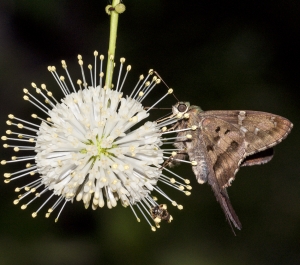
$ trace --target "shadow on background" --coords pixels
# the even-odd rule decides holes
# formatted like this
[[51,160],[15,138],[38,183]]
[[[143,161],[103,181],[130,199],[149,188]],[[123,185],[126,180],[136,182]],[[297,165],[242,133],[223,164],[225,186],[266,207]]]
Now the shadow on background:
[[[65,209],[58,223],[54,223],[54,218],[44,219],[42,214],[32,220],[31,213],[40,205],[40,201],[25,211],[13,205],[15,183],[1,184],[0,247],[0,264],[146,264],[200,264],[204,265],[225,264],[300,264],[299,239],[300,234],[299,143],[299,91],[300,3],[296,1],[238,1],[124,1],[127,11],[121,15],[117,44],[117,57],[125,56],[133,67],[127,85],[132,87],[140,74],[145,73],[151,68],[156,69],[180,99],[200,106],[204,109],[254,109],[278,114],[290,119],[295,126],[290,136],[275,149],[276,154],[272,162],[263,166],[241,169],[229,192],[232,203],[243,225],[243,229],[234,237],[208,185],[198,185],[189,166],[181,166],[175,170],[191,181],[193,186],[192,195],[188,197],[167,189],[168,193],[184,206],[184,211],[169,208],[175,220],[170,224],[165,224],[154,234],[144,221],[138,224],[130,211],[119,206],[115,209],[85,210],[82,203],[75,203]],[[66,60],[73,78],[78,79],[80,73],[76,58],[77,54],[82,54],[85,61],[92,62],[94,49],[106,55],[109,29],[109,17],[103,12],[107,1],[19,1],[6,1],[0,4],[0,123],[1,133],[5,135],[7,114],[12,113],[26,119],[36,110],[22,100],[24,87],[30,88],[30,82],[45,83],[56,95],[60,95],[57,86],[47,69],[47,65],[56,65],[59,69],[61,59]],[[12,154],[6,149],[1,149],[1,159],[8,159]],[[2,166],[1,173],[15,171],[16,167]],[[171,98],[165,102],[167,107],[176,102]]]

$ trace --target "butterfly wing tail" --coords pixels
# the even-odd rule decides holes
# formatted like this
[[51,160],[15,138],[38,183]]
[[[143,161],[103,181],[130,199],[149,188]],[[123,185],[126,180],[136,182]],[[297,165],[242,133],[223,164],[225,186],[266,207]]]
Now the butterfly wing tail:
[[220,192],[221,201],[219,201],[224,212],[226,216],[226,217],[230,224],[232,223],[237,229],[241,230],[242,226],[237,215],[234,210],[231,203],[226,190],[224,188],[224,190]]
[[[225,214],[227,220],[231,227],[232,227],[232,223],[237,229],[241,230],[242,226],[237,215],[234,210],[231,203],[227,192],[225,188],[221,188],[221,189],[215,185],[211,185],[217,200],[220,204]],[[232,229],[234,234],[235,234],[233,229]]]

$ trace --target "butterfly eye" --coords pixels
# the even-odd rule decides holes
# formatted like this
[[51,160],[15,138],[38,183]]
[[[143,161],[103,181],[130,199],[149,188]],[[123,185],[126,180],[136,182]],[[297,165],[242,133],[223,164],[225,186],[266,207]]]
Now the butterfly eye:
[[178,109],[179,112],[185,112],[187,108],[187,105],[183,104],[179,104],[177,109]]

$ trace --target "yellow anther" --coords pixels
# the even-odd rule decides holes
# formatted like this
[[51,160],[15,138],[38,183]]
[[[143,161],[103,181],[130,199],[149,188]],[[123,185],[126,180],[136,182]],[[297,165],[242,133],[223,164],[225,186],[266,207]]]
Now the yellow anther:
[[157,217],[154,219],[155,224],[156,223],[160,223],[161,222],[161,218]]
[[181,209],[182,211],[183,207],[182,205],[178,205],[177,207],[180,211]]
[[192,139],[192,135],[191,134],[187,134],[186,137],[188,139]]
[[174,184],[176,181],[174,178],[170,178],[170,182]]

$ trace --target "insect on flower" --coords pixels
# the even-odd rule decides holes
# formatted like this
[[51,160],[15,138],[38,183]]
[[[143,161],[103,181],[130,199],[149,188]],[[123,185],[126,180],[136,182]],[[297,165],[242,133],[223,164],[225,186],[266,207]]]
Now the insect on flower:
[[[173,108],[173,116],[179,120],[173,127],[178,139],[175,145],[180,151],[170,162],[180,162],[187,154],[192,164],[193,171],[199,184],[208,183],[211,187],[217,200],[220,204],[231,227],[234,234],[232,224],[238,229],[242,228],[241,223],[230,202],[227,189],[232,183],[239,168],[245,166],[260,165],[269,162],[274,156],[273,147],[286,138],[293,128],[293,124],[286,118],[273,114],[259,111],[241,110],[235,110],[203,111],[199,106],[192,106],[187,102],[178,102]],[[196,129],[189,132],[184,131],[190,127]],[[182,141],[185,137],[187,141]]]
[[[84,72],[82,57],[78,56],[83,81],[76,81],[80,89],[76,89],[68,71],[66,62],[62,60],[62,66],[66,73],[69,83],[63,76],[59,76],[54,66],[49,66],[48,69],[58,84],[63,94],[63,99],[58,101],[44,83],[39,87],[34,83],[30,84],[39,96],[45,100],[45,104],[33,95],[28,89],[24,89],[24,99],[37,107],[47,118],[40,117],[36,114],[31,115],[38,123],[34,123],[10,115],[7,124],[14,128],[6,131],[8,136],[2,136],[2,140],[15,142],[17,144],[4,144],[5,148],[11,147],[16,152],[21,152],[22,156],[13,156],[10,161],[2,160],[1,164],[21,162],[26,164],[24,169],[11,173],[4,173],[5,183],[14,182],[27,177],[31,179],[25,186],[15,188],[15,192],[21,192],[14,204],[22,203],[21,209],[25,209],[38,198],[43,197],[43,202],[37,210],[32,213],[32,217],[36,217],[39,212],[47,204],[49,208],[46,217],[59,207],[56,222],[67,202],[82,201],[87,209],[91,205],[94,210],[105,205],[109,208],[114,208],[119,200],[124,207],[130,206],[136,218],[140,221],[134,207],[138,209],[147,221],[154,232],[156,228],[148,221],[152,219],[158,228],[160,220],[172,221],[172,218],[164,206],[160,206],[151,195],[152,190],[156,192],[180,209],[184,208],[167,196],[157,184],[161,182],[189,195],[190,191],[189,180],[186,180],[161,165],[174,150],[161,148],[166,139],[162,138],[164,133],[162,129],[175,121],[165,120],[161,122],[142,121],[149,116],[149,111],[168,95],[173,93],[171,88],[160,100],[147,109],[143,107],[142,102],[155,86],[160,83],[160,79],[155,76],[149,81],[154,71],[150,70],[146,78],[141,75],[135,87],[130,95],[125,97],[121,91],[131,66],[127,66],[125,73],[121,79],[125,59],[121,58],[120,68],[115,89],[106,88],[103,81],[103,64],[104,56],[95,51],[94,55],[95,59],[94,67],[88,64],[91,85],[87,85],[87,79]],[[97,58],[100,58],[100,71],[97,73]],[[113,65],[113,58],[108,58]]]

